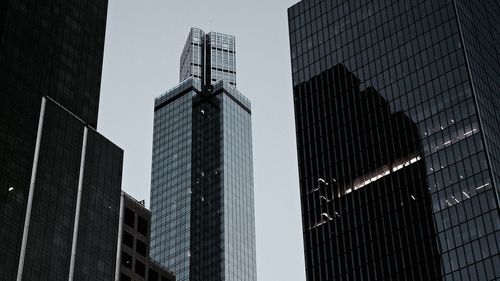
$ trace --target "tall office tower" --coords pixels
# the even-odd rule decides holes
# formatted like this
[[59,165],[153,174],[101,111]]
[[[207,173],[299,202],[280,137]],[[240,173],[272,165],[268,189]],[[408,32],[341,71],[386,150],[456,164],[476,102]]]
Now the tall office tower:
[[235,63],[234,37],[214,32],[205,35],[201,30],[192,28],[181,58],[181,79],[188,78],[155,100],[151,198],[152,225],[151,257],[173,272],[179,281],[212,280],[256,280],[253,177],[251,136],[251,113],[250,102],[232,86],[236,84],[234,67]]
[[112,280],[114,276],[123,151],[96,132],[98,106],[106,20],[107,1],[60,0],[50,1],[2,1],[0,11],[0,280]]
[[428,0],[355,1],[303,0],[288,10],[303,227],[307,280],[497,280],[500,276],[500,225],[498,187],[499,181],[500,101],[495,93],[500,86],[500,18],[500,5],[498,1]]
[[138,201],[124,192],[122,192],[119,229],[120,233],[118,237],[118,246],[116,270],[115,281],[175,281],[175,276],[170,272],[152,260],[151,261],[149,253],[150,237],[150,224],[151,214],[149,210],[145,208],[144,201]]

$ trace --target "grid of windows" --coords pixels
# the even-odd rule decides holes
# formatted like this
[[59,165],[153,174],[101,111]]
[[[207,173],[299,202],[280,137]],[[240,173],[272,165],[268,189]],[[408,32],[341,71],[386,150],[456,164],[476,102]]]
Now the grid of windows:
[[116,258],[116,247],[118,232],[119,211],[122,174],[123,150],[100,135],[96,131],[90,130],[88,134],[83,181],[80,212],[75,264],[75,281],[92,280],[114,280],[114,273]]
[[500,3],[497,1],[482,1],[476,5],[468,1],[459,0],[455,2],[463,40],[473,87],[476,94],[476,99],[478,106],[478,112],[484,134],[486,148],[492,167],[492,171],[497,187],[500,181],[500,130],[498,130],[498,124],[500,124],[500,117],[498,114],[498,108],[500,108],[500,101],[495,93],[500,87],[500,70],[497,62],[500,61],[499,45],[500,39],[500,21],[497,15],[500,11]]
[[[43,124],[41,128],[40,153],[37,163],[38,166],[33,194],[33,201],[22,274],[22,280],[67,280],[70,273],[71,254],[75,254],[74,280],[94,279],[111,281],[114,277],[119,196],[121,181],[121,168],[123,151],[90,128],[83,151],[82,147],[85,124],[61,106],[48,98],[43,98],[46,106],[43,116]],[[82,180],[79,220],[75,222],[79,176]],[[83,173],[80,174],[82,152],[85,157]],[[75,223],[78,224],[78,233],[74,232]],[[73,252],[72,243],[76,240],[77,244]],[[14,188],[11,192],[17,192]]]
[[[144,207],[144,201],[139,202],[124,192],[122,192],[123,202],[123,221],[120,222],[123,228],[123,234],[121,242],[120,253],[118,257],[118,263],[120,278],[119,280],[124,281],[130,280],[139,281],[174,281],[175,277],[172,273],[166,270],[151,259],[149,254],[150,238],[149,231],[144,232],[143,228],[145,224],[147,231],[151,216],[151,212]],[[132,222],[137,221],[137,223],[128,224],[127,220]]]
[[197,28],[191,28],[189,35],[180,58],[180,83],[191,76],[202,80],[206,84],[213,84],[217,81],[221,80],[225,81],[233,86],[236,86],[236,61],[235,36],[214,32],[206,34],[201,30]]
[[[256,277],[253,183],[251,135],[251,108],[249,100],[236,90],[235,51],[234,36],[212,32],[206,35],[198,29],[192,28],[186,44],[181,59],[181,83],[155,100],[155,110],[151,204],[153,212],[151,253],[153,258],[166,267],[173,270],[178,280],[237,280],[254,281]],[[203,60],[201,77],[189,72],[191,63],[199,58],[195,53],[204,51],[207,56]]]
[[[68,280],[69,268],[78,183],[83,132],[83,124],[77,119],[54,103],[49,101],[47,103],[42,134],[40,156],[38,163],[38,168],[33,198],[33,207],[31,211],[31,219],[26,250],[26,258],[24,264],[23,280]],[[46,258],[51,256],[59,257],[54,259]]]
[[189,276],[190,236],[191,189],[192,137],[192,96],[196,93],[191,91],[161,108],[155,111],[153,145],[151,197],[151,210],[152,214],[151,229],[151,257],[175,273],[177,280],[186,280]]
[[206,59],[210,61],[210,80],[212,84],[219,80],[223,80],[236,87],[236,64],[235,37],[231,35],[223,34],[215,32],[210,32],[207,37],[207,54],[210,56]]
[[[317,256],[310,255],[306,259],[308,267],[312,267],[315,280],[327,280],[333,277],[344,279],[364,280],[370,277],[375,280],[405,280],[414,276],[414,280],[436,280],[439,275],[440,267],[429,193],[426,183],[425,162],[416,124],[401,112],[392,113],[386,100],[372,87],[361,91],[358,79],[341,64],[295,88],[298,100],[296,109],[297,117],[301,121],[296,129],[303,132],[303,138],[298,141],[299,158],[304,159],[309,151],[314,151],[314,158],[304,161],[301,171],[307,180],[304,184],[303,208],[305,236],[310,245],[324,245],[326,254]],[[326,137],[314,138],[314,134]],[[315,125],[310,127],[304,120]]]
[[179,81],[181,82],[188,78],[193,76],[193,77],[201,79],[204,72],[203,66],[204,64],[205,38],[205,33],[201,30],[197,28],[191,28],[191,30],[187,40],[180,58],[180,72]]
[[[200,90],[193,79],[192,88],[181,87],[173,89],[174,94],[167,93],[157,100],[158,105],[155,115],[155,129],[153,150],[152,209],[153,214],[151,254],[153,258],[174,271],[178,280],[186,280],[193,278],[208,280],[255,280],[256,276],[252,162],[251,139],[251,118],[249,101],[226,82],[218,82],[209,90]],[[179,163],[176,155],[183,155]]]
[[[382,258],[363,254],[361,260],[352,260],[358,242],[370,241],[374,225],[344,239],[335,234],[370,225],[362,216],[356,217],[353,224],[341,220],[346,214],[335,209],[336,204],[358,212],[369,210],[370,203],[391,210],[387,202],[398,201],[401,189],[410,187],[424,176],[426,188],[406,198],[415,201],[430,199],[427,208],[432,215],[432,222],[425,222],[426,212],[417,218],[401,215],[413,225],[436,225],[430,229],[440,260],[439,271],[431,264],[419,264],[428,275],[439,274],[439,280],[490,280],[500,277],[499,240],[500,223],[494,175],[498,175],[498,130],[497,119],[498,103],[492,95],[499,72],[498,64],[482,63],[498,61],[498,42],[499,35],[498,20],[493,15],[500,10],[496,1],[485,1],[478,5],[463,1],[438,1],[434,0],[334,1],[304,0],[289,9],[289,22],[302,206],[308,280],[326,280],[341,277],[362,278],[365,271],[358,269],[358,262],[368,262],[370,270],[395,273],[401,264],[388,265],[387,269],[376,263]],[[321,95],[333,95],[342,88],[331,88],[351,80],[333,73],[340,65],[359,79],[359,88],[366,93],[374,89],[388,105],[390,114],[403,113],[414,125],[417,136],[410,140],[421,148],[416,155],[397,163],[385,159],[395,144],[380,144],[381,140],[391,138],[389,134],[382,134],[376,124],[346,135],[330,129],[343,124],[357,129],[365,119],[381,113],[380,108],[358,113],[359,117],[349,119],[360,103],[345,96],[330,104],[317,102]],[[418,165],[426,168],[402,182],[395,173],[408,172]],[[365,197],[372,189],[381,187],[393,189],[382,197]],[[427,280],[424,275],[412,274],[401,278],[391,277],[383,280]],[[417,242],[396,246],[395,251],[416,251]],[[408,139],[398,128],[394,136],[401,147],[405,147]],[[336,266],[333,256],[347,254],[347,267]],[[366,134],[375,135],[366,145],[350,146]],[[424,260],[433,260],[433,243],[426,246],[430,255],[424,254]],[[395,238],[404,241],[406,232],[390,232]],[[393,222],[382,227],[401,229],[400,223]],[[321,194],[322,189],[335,190],[334,194]],[[359,196],[364,204],[359,206],[356,201]]]
[[251,119],[251,115],[246,108],[238,104],[228,94],[222,94],[223,118],[222,122],[223,130],[223,156],[224,162],[223,167],[224,175],[224,230],[225,234],[224,249],[226,264],[224,268],[226,280],[257,281],[256,268],[254,206],[253,173]]
[[[43,96],[49,96],[83,120],[92,127],[96,129],[106,19],[107,1],[83,1],[79,0],[39,1],[17,0],[19,1],[3,1],[0,5],[0,233],[0,267],[0,280],[15,280],[18,266],[30,181],[40,108],[40,103]],[[76,145],[75,150],[81,150]]]
[[221,148],[222,144],[221,121],[221,103],[219,98],[212,95],[207,92],[199,93],[193,100],[194,104],[192,111],[193,138],[192,147],[192,186],[191,219],[190,280],[224,280],[223,271],[224,266],[223,245],[224,237],[221,226],[223,222],[223,185],[222,176],[224,172],[222,168],[222,153]]

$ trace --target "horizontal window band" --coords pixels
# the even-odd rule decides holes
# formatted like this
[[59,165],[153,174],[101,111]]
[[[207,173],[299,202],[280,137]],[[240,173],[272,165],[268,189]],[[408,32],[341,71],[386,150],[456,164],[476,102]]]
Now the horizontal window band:
[[167,100],[161,103],[154,107],[154,112],[158,111],[160,109],[176,100],[186,94],[192,91],[196,92],[198,94],[200,93],[196,88],[192,87],[189,88],[181,92]]

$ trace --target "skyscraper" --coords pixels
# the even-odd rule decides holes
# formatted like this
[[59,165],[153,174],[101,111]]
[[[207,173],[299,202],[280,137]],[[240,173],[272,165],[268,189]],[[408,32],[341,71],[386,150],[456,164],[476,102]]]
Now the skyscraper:
[[470,2],[459,0],[437,1],[339,1],[304,0],[291,7],[288,11],[301,197],[307,280],[497,280],[500,276],[500,227],[498,189],[500,132],[498,114],[500,102],[494,93],[500,87],[499,46],[500,38],[499,3],[495,1]]
[[235,40],[233,36],[213,32],[206,34],[201,30],[192,28],[181,56],[180,84],[155,100],[152,172],[151,195],[152,228],[151,233],[151,257],[173,272],[178,280],[256,280],[253,177],[251,136],[251,109],[249,100],[236,90],[235,53]]
[[123,151],[96,132],[107,6],[107,1],[29,1],[3,1],[0,10],[0,280],[113,280],[116,254],[116,245]]

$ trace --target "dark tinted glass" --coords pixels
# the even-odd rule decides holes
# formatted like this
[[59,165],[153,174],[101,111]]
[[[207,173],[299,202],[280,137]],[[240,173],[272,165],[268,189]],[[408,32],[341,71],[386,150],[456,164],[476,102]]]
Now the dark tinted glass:
[[122,265],[124,265],[126,267],[131,269],[132,267],[132,256],[125,252],[122,252],[121,261]]
[[131,210],[127,208],[125,208],[125,224],[132,228],[136,227],[135,226],[135,213]]
[[[46,131],[56,138],[53,143],[44,143],[40,150],[51,150],[42,157],[50,157],[41,163],[44,175],[37,176],[35,187],[48,193],[34,195],[35,208],[41,208],[38,214],[34,210],[29,229],[37,232],[28,234],[29,251],[26,252],[27,262],[24,267],[32,272],[23,273],[23,280],[58,280],[68,278],[68,266],[71,247],[68,243],[74,219],[69,219],[75,205],[75,173],[78,173],[79,157],[74,154],[82,149],[74,140],[82,132],[84,124],[96,129],[97,122],[105,31],[108,0],[92,0],[88,1],[72,0],[38,1],[20,0],[16,1],[0,1],[0,193],[0,280],[16,280],[25,219],[41,101],[43,96],[48,96],[71,113],[66,116],[60,115],[60,130],[53,128]],[[113,265],[107,264],[103,267],[88,267],[84,275],[76,268],[74,280],[89,278],[97,280],[110,280],[113,273],[107,271]],[[80,120],[80,130],[71,129],[67,118],[74,119],[76,115]],[[110,224],[100,236],[113,236]],[[89,276],[100,271],[106,275]],[[74,146],[65,146],[72,141]]]
[[140,254],[145,257],[146,257],[147,253],[147,248],[146,244],[139,240],[136,240],[136,252]]
[[135,263],[135,272],[139,275],[143,277],[145,277],[145,265],[141,262],[138,260],[136,260]]
[[[116,246],[118,234],[118,227],[120,204],[121,181],[123,154],[122,150],[93,130],[89,130],[88,136],[84,178],[82,191],[80,220],[77,244],[77,252],[75,264],[75,281],[82,281],[88,279],[107,281],[113,281],[116,258]],[[89,272],[89,268],[98,270]]]
[[499,181],[500,153],[498,147],[500,132],[498,125],[499,99],[493,97],[499,88],[500,74],[498,44],[500,37],[500,1],[406,1],[346,1],[302,0],[288,10],[300,183],[307,280],[490,280],[499,278],[500,273],[494,270],[500,248],[498,242],[499,223],[497,190]]
[[[27,280],[65,280],[69,274],[69,266],[71,251],[78,184],[83,136],[83,124],[64,109],[52,102],[48,101],[46,107],[38,168],[38,172],[31,216],[31,222],[29,229],[29,239],[27,244],[23,278]],[[61,257],[61,260],[55,258],[51,263],[44,263],[46,255]]]
[[156,270],[151,269],[149,270],[148,279],[149,277],[148,281],[159,281],[159,277],[158,272],[154,271]]
[[142,217],[140,216],[138,216],[138,218],[137,231],[146,237],[148,236],[148,221]]
[[126,231],[123,231],[123,243],[132,249],[133,249],[133,244],[134,238],[131,234]]

